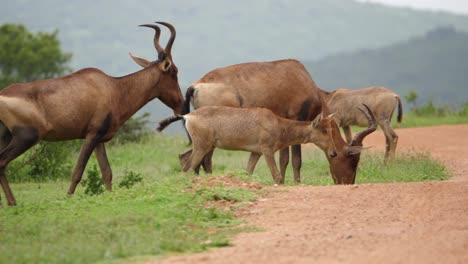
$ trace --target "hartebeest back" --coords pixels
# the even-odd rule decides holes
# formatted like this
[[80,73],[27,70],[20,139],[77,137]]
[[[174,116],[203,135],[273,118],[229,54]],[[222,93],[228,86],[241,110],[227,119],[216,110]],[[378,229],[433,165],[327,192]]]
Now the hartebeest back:
[[[255,107],[267,108],[280,117],[296,120],[311,121],[321,112],[321,103],[317,86],[305,68],[299,61],[289,59],[280,61],[244,63],[216,69],[211,71],[195,82],[187,89],[184,105],[184,113],[190,112],[190,102],[197,109],[207,106]],[[295,180],[300,182],[301,150],[301,145],[292,145],[292,162]],[[280,152],[280,169],[282,177],[284,177],[289,158],[289,148],[287,147]],[[204,160],[203,165],[207,172],[211,172],[211,160],[212,152],[210,152]],[[190,157],[190,151],[181,155],[182,159]]]
[[313,122],[299,121],[282,118],[265,108],[239,108],[219,106],[208,106],[200,108],[193,112],[183,116],[179,115],[168,118],[160,122],[159,132],[174,121],[184,118],[187,131],[192,140],[193,151],[188,161],[184,166],[183,171],[196,170],[203,158],[216,147],[228,150],[242,150],[252,152],[247,167],[247,172],[251,174],[261,155],[265,157],[275,183],[280,184],[284,183],[284,179],[278,171],[274,157],[274,153],[279,150],[295,144],[313,143],[323,150],[330,164],[330,170],[335,184],[354,184],[357,166],[359,161],[363,138],[375,130],[376,124],[374,114],[365,106],[367,110],[360,109],[368,121],[369,128],[356,135],[351,145],[346,144],[340,134],[337,125],[331,116],[319,116]]
[[35,81],[28,83],[10,85],[0,92],[0,182],[10,206],[16,204],[5,174],[5,169],[9,163],[41,140],[52,141],[58,141],[76,139],[84,139],[77,163],[72,176],[72,180],[68,193],[73,194],[91,154],[94,149],[107,190],[111,190],[112,173],[107,157],[104,143],[112,139],[122,124],[144,105],[152,99],[157,98],[174,110],[177,115],[182,109],[183,98],[177,79],[177,68],[172,60],[171,50],[176,34],[175,28],[170,24],[163,22],[156,22],[169,28],[171,35],[164,50],[159,43],[160,28],[155,25],[141,25],[155,29],[154,44],[158,54],[158,60],[151,62],[140,58],[134,57],[145,69],[123,77],[115,78],[107,75],[99,69],[91,68],[83,69],[61,78]]
[[367,126],[367,121],[358,110],[357,112],[355,107],[364,104],[368,105],[375,115],[378,123],[382,129],[386,139],[386,149],[384,161],[387,161],[395,156],[395,152],[398,140],[397,135],[391,126],[391,121],[395,108],[398,108],[397,120],[399,124],[402,120],[403,112],[401,100],[399,95],[390,89],[383,87],[376,86],[374,87],[369,87],[356,90],[344,89],[339,89],[329,92],[321,90],[322,96],[327,103],[331,112],[335,114],[335,119],[338,125],[343,128],[348,144],[351,140],[352,136],[350,126],[354,125],[362,127]]

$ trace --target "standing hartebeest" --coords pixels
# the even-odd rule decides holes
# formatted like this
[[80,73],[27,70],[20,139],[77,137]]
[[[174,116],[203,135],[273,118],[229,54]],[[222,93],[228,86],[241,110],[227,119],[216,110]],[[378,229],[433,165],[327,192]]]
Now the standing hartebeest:
[[73,173],[68,193],[72,195],[81,178],[89,157],[94,149],[105,184],[107,190],[112,190],[112,172],[108,161],[104,143],[111,140],[123,123],[144,105],[153,99],[158,98],[178,114],[182,109],[183,97],[178,83],[177,76],[178,71],[172,60],[171,49],[176,36],[175,28],[171,24],[163,22],[156,22],[169,28],[171,35],[165,48],[161,47],[159,43],[160,27],[151,24],[140,25],[155,29],[154,44],[159,57],[156,61],[150,62],[140,58],[133,58],[146,68],[124,77],[114,78],[95,68],[86,68],[66,76],[59,78],[35,81],[28,83],[10,85],[0,92],[0,182],[10,206],[16,204],[5,174],[5,169],[9,163],[41,140],[50,141],[59,141],[75,139],[84,139],[77,163]]
[[[284,118],[303,121],[312,121],[321,111],[321,101],[317,86],[305,68],[299,61],[289,59],[269,62],[263,62],[245,63],[214,69],[192,84],[187,90],[184,105],[184,113],[190,113],[190,102],[196,109],[206,106],[226,106],[247,108],[254,107],[267,108],[277,115]],[[296,182],[300,182],[301,150],[301,145],[291,145],[294,178]],[[280,169],[283,179],[289,160],[289,147],[280,150]],[[211,161],[213,152],[209,152],[203,162],[203,166],[207,172],[211,172]],[[191,150],[180,156],[182,162],[190,156]]]
[[279,117],[269,110],[264,108],[243,108],[219,106],[208,106],[200,108],[186,115],[177,115],[167,118],[159,123],[159,132],[172,122],[182,119],[185,119],[185,126],[193,144],[193,151],[183,169],[184,173],[190,169],[196,171],[204,157],[216,147],[228,150],[242,150],[252,152],[247,167],[247,172],[251,175],[261,155],[265,158],[275,183],[280,184],[284,183],[284,179],[278,171],[274,157],[274,153],[279,150],[295,144],[313,143],[323,150],[329,162],[331,174],[335,184],[354,184],[362,147],[362,139],[376,129],[376,118],[365,104],[365,110],[358,108],[367,120],[369,127],[365,130],[357,134],[350,145],[344,141],[332,116],[324,116],[325,111],[317,118],[311,122],[293,120]]
[[403,113],[401,100],[399,95],[391,90],[384,87],[375,86],[356,90],[342,89],[338,89],[331,92],[320,90],[324,99],[327,103],[336,120],[338,126],[342,127],[346,137],[347,143],[351,142],[352,136],[350,126],[354,125],[362,127],[367,127],[367,121],[360,112],[356,110],[356,106],[364,104],[368,105],[375,115],[378,123],[382,129],[386,139],[386,144],[385,161],[394,158],[398,139],[397,135],[391,126],[391,121],[395,108],[398,107],[397,122],[401,123]]

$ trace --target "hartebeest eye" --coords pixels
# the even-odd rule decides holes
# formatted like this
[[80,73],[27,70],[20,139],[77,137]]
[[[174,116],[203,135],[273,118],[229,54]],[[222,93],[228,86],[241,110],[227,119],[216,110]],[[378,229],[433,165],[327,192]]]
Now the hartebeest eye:
[[336,151],[331,151],[329,154],[330,157],[333,158],[337,156],[337,155]]

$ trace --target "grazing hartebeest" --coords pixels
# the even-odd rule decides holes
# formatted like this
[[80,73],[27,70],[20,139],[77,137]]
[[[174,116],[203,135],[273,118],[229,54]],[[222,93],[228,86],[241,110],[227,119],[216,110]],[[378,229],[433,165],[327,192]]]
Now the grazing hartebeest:
[[[69,75],[59,78],[35,81],[28,83],[10,85],[0,92],[0,183],[6,196],[9,205],[17,204],[6,179],[5,170],[9,163],[41,140],[52,141],[59,141],[75,139],[84,139],[77,163],[72,176],[72,180],[68,193],[73,194],[77,185],[80,181],[87,162],[94,149],[106,188],[111,191],[112,172],[108,161],[104,144],[112,138],[125,121],[150,100],[157,98],[173,109],[176,114],[181,112],[182,108],[183,98],[177,79],[177,68],[172,61],[171,48],[176,36],[175,28],[170,24],[163,22],[156,22],[170,28],[171,34],[165,49],[159,45],[159,35],[160,29],[155,25],[142,25],[156,30],[154,44],[158,54],[158,60],[145,64],[145,69],[123,77],[115,78],[107,75],[98,69],[92,68],[83,69]],[[134,57],[138,60],[148,61]]]
[[[303,65],[298,61],[289,59],[269,62],[244,63],[216,69],[211,71],[192,84],[187,90],[184,105],[184,113],[189,113],[191,101],[195,109],[207,106],[256,107],[267,108],[280,117],[296,120],[311,121],[321,112],[321,102],[317,86]],[[301,145],[292,145],[292,162],[295,182],[300,182],[301,150]],[[289,159],[289,148],[287,147],[280,151],[280,170],[283,178]],[[211,172],[211,158],[213,153],[209,152],[203,162],[203,166],[207,172]],[[191,150],[180,156],[182,162],[190,156]]]
[[352,136],[350,126],[353,125],[363,127],[367,126],[367,120],[363,117],[359,111],[356,111],[356,106],[363,104],[368,105],[375,115],[378,123],[383,130],[386,140],[386,144],[385,161],[394,158],[398,139],[397,135],[391,126],[391,121],[395,108],[398,107],[397,121],[401,124],[403,112],[401,100],[399,95],[391,90],[384,87],[369,87],[356,90],[340,89],[330,92],[320,90],[324,99],[328,104],[329,109],[333,113],[338,126],[342,127],[348,143],[350,142]]
[[357,134],[349,146],[340,135],[339,129],[332,117],[320,116],[311,122],[293,120],[279,117],[269,110],[264,108],[242,108],[219,106],[209,106],[200,108],[184,116],[180,115],[173,116],[161,121],[158,130],[160,131],[173,122],[181,119],[185,120],[186,129],[192,141],[193,151],[182,171],[196,170],[204,157],[216,147],[228,150],[242,150],[252,152],[247,167],[247,172],[251,174],[261,155],[265,157],[275,183],[280,184],[284,183],[284,179],[278,171],[274,158],[274,153],[279,150],[295,144],[313,143],[323,150],[330,164],[330,170],[335,184],[354,184],[358,164],[362,147],[362,139],[376,129],[375,117],[365,104],[366,110],[358,108],[364,115],[368,122],[369,127],[364,131]]

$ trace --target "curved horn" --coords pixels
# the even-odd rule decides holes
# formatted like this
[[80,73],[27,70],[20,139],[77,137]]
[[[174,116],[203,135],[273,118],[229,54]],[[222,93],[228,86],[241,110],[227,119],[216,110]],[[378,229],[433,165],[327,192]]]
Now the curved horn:
[[164,50],[159,43],[159,39],[161,31],[161,30],[157,25],[147,24],[139,25],[139,26],[144,27],[146,27],[153,28],[155,31],[154,41],[154,45],[158,53],[158,54],[164,51]]
[[166,46],[165,51],[167,55],[171,55],[171,49],[176,36],[176,31],[174,27],[170,24],[166,22],[154,22],[160,24],[161,24],[169,28],[171,35],[168,41]]
[[363,108],[358,107],[359,110],[365,115],[368,120],[369,124],[369,127],[365,130],[355,135],[350,144],[350,146],[362,146],[362,142],[365,137],[375,131],[377,127],[376,117],[369,107],[365,104],[363,104],[366,109],[366,110],[361,109]]

